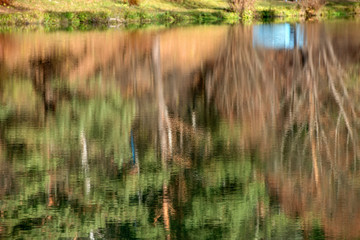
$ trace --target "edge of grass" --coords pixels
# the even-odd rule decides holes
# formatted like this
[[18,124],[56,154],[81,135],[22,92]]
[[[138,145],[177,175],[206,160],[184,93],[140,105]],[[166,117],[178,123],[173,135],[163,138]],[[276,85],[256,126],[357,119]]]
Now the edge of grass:
[[[117,26],[122,25],[127,26],[153,24],[176,24],[216,24],[221,23],[234,24],[240,22],[246,23],[255,21],[260,22],[272,22],[279,18],[285,19],[289,21],[304,20],[308,19],[305,12],[299,5],[295,3],[285,4],[281,3],[275,4],[261,2],[255,6],[255,11],[247,11],[242,15],[232,12],[226,11],[225,9],[216,11],[201,11],[197,10],[177,11],[168,11],[154,12],[139,8],[129,9],[128,8],[122,9],[118,12],[102,11],[57,12],[49,11],[28,11],[12,13],[0,14],[0,26],[24,26],[28,25],[39,24],[53,28],[64,26],[69,26],[75,28],[86,28],[93,25],[100,26]],[[345,5],[329,3],[321,8],[314,17],[320,19],[343,18],[352,17],[356,15],[360,15],[360,2],[349,5]]]

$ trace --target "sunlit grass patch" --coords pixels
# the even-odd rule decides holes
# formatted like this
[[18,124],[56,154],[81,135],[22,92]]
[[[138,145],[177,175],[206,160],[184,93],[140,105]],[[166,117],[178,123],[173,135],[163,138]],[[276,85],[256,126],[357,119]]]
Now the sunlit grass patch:
[[[279,17],[289,19],[304,19],[306,15],[305,10],[297,1],[269,0],[258,0],[252,10],[247,10],[242,14],[231,12],[228,0],[185,0],[179,1],[157,0],[137,0],[138,6],[130,6],[127,0],[79,0],[75,1],[71,0],[13,0],[13,6],[8,10],[4,10],[6,14],[0,15],[0,25],[17,25],[36,24],[59,25],[65,23],[69,23],[74,26],[86,24],[102,24],[106,25],[127,24],[133,24],[140,25],[145,23],[160,24],[196,23],[196,24],[225,22],[228,23],[245,22],[261,21],[266,22],[273,21]],[[337,1],[330,1],[317,12],[313,16],[321,19],[353,16],[360,13],[360,2],[341,0]]]

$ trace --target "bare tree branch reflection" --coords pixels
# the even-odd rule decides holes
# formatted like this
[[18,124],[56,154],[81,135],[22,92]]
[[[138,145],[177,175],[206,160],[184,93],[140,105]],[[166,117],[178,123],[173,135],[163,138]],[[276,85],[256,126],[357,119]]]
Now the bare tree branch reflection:
[[[337,207],[341,202],[343,197],[356,194],[357,190],[349,186],[358,172],[356,164],[359,158],[359,149],[357,136],[359,132],[358,118],[359,114],[354,105],[355,93],[348,86],[350,77],[343,68],[350,66],[345,66],[338,60],[330,38],[326,35],[326,31],[320,23],[316,26],[308,26],[306,34],[310,36],[306,46],[289,50],[257,50],[252,47],[251,27],[234,27],[229,31],[227,49],[222,54],[213,68],[206,73],[206,92],[208,101],[212,101],[229,121],[241,124],[240,131],[235,139],[242,148],[250,149],[254,148],[261,149],[264,158],[268,158],[268,152],[272,149],[281,148],[280,155],[273,155],[273,159],[279,158],[280,162],[266,163],[270,170],[267,176],[271,189],[278,195],[285,210],[292,214],[300,214],[307,220],[309,211],[321,215],[328,235],[358,236],[360,229],[355,225],[357,221],[348,221],[352,216]],[[352,198],[346,201],[356,209],[356,215],[360,215],[360,207]],[[333,185],[342,185],[341,190],[333,191]],[[311,170],[308,166],[307,159],[311,159]],[[343,222],[347,219],[346,224],[340,226],[338,222]],[[345,214],[340,221],[338,214]],[[278,144],[276,139],[283,139]],[[335,214],[331,218],[330,213]]]

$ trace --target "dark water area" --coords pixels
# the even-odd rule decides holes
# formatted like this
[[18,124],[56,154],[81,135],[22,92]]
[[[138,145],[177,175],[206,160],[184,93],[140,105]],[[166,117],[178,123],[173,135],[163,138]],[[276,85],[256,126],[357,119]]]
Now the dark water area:
[[360,239],[360,151],[359,144],[360,120],[360,22],[348,20],[316,23],[256,25],[248,26],[206,26],[130,31],[115,30],[80,32],[19,32],[0,34],[0,238],[5,239],[225,239]]

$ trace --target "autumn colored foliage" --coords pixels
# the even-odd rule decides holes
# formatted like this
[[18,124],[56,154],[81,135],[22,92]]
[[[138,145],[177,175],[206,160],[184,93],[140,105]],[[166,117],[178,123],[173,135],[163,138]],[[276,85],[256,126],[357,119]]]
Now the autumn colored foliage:
[[255,0],[229,0],[229,4],[231,11],[236,12],[242,14],[247,10],[252,10],[255,2]]
[[128,1],[130,6],[138,6],[139,4],[139,0],[130,0]]
[[326,1],[324,0],[302,0],[301,2],[300,0],[300,5],[305,9],[306,13],[308,16],[312,16],[315,15],[316,11],[318,11],[324,4],[325,6]]
[[11,0],[0,0],[0,5],[10,5],[11,4]]

